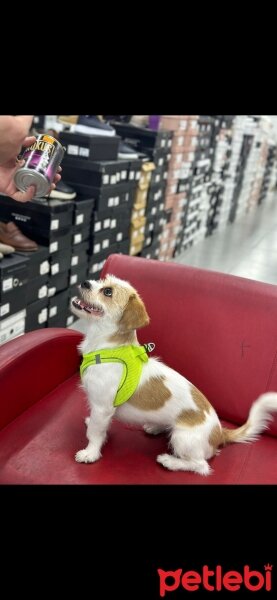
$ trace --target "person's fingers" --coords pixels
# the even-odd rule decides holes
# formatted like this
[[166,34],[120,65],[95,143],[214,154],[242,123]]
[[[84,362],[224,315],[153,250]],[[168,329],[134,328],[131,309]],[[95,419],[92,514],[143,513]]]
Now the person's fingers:
[[60,173],[62,171],[62,167],[60,166],[59,165],[57,172]]
[[61,180],[61,176],[62,175],[56,174],[54,178],[54,183],[56,183]]
[[55,183],[52,183],[50,187],[50,191],[54,190],[56,187]]
[[14,193],[11,197],[16,200],[20,202],[25,202],[30,201],[33,197],[35,193],[36,189],[35,186],[31,186],[26,190],[28,191],[23,192],[17,191],[19,192]]
[[22,147],[27,147],[33,144],[36,140],[35,136],[29,136],[27,137],[26,137],[22,145],[24,146]]

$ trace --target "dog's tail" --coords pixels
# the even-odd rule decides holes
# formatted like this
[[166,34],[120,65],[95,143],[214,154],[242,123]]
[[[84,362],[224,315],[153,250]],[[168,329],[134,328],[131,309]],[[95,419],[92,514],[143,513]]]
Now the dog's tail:
[[222,428],[222,439],[223,444],[238,442],[252,442],[257,440],[262,431],[268,428],[269,421],[273,420],[271,413],[277,412],[277,393],[269,392],[268,393],[262,394],[253,404],[250,410],[247,422],[239,428],[233,429]]

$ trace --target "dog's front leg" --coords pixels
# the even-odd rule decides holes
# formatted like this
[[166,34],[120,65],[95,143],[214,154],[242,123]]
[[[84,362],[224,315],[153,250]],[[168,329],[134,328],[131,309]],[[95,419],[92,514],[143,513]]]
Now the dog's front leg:
[[86,448],[77,452],[75,456],[76,461],[79,462],[91,463],[97,461],[101,456],[101,449],[106,439],[108,428],[115,411],[114,407],[95,406],[88,423],[87,432],[87,437],[89,442]]

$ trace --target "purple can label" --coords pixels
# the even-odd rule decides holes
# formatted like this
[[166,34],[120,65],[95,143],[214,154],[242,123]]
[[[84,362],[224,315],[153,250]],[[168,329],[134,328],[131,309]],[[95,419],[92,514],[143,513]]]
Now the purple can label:
[[25,161],[24,169],[28,168],[29,169],[41,173],[48,181],[51,184],[63,157],[64,152],[63,148],[59,142],[49,135],[40,135],[34,143],[34,144],[26,149],[22,157]]

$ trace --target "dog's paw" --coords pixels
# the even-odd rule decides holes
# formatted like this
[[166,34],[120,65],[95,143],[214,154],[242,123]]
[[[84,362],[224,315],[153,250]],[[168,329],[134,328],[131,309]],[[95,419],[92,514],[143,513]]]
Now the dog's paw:
[[76,462],[83,463],[91,463],[96,462],[99,458],[100,460],[101,454],[98,452],[92,451],[87,449],[83,449],[83,450],[78,451],[75,456],[75,458]]
[[146,433],[152,435],[157,435],[163,432],[163,428],[155,425],[144,425],[143,428]]
[[174,463],[173,457],[170,455],[166,453],[164,454],[158,455],[156,461],[157,459],[157,462],[166,468],[171,470],[172,468],[172,463]]
[[86,417],[84,420],[86,426],[88,426],[90,421],[90,417]]

